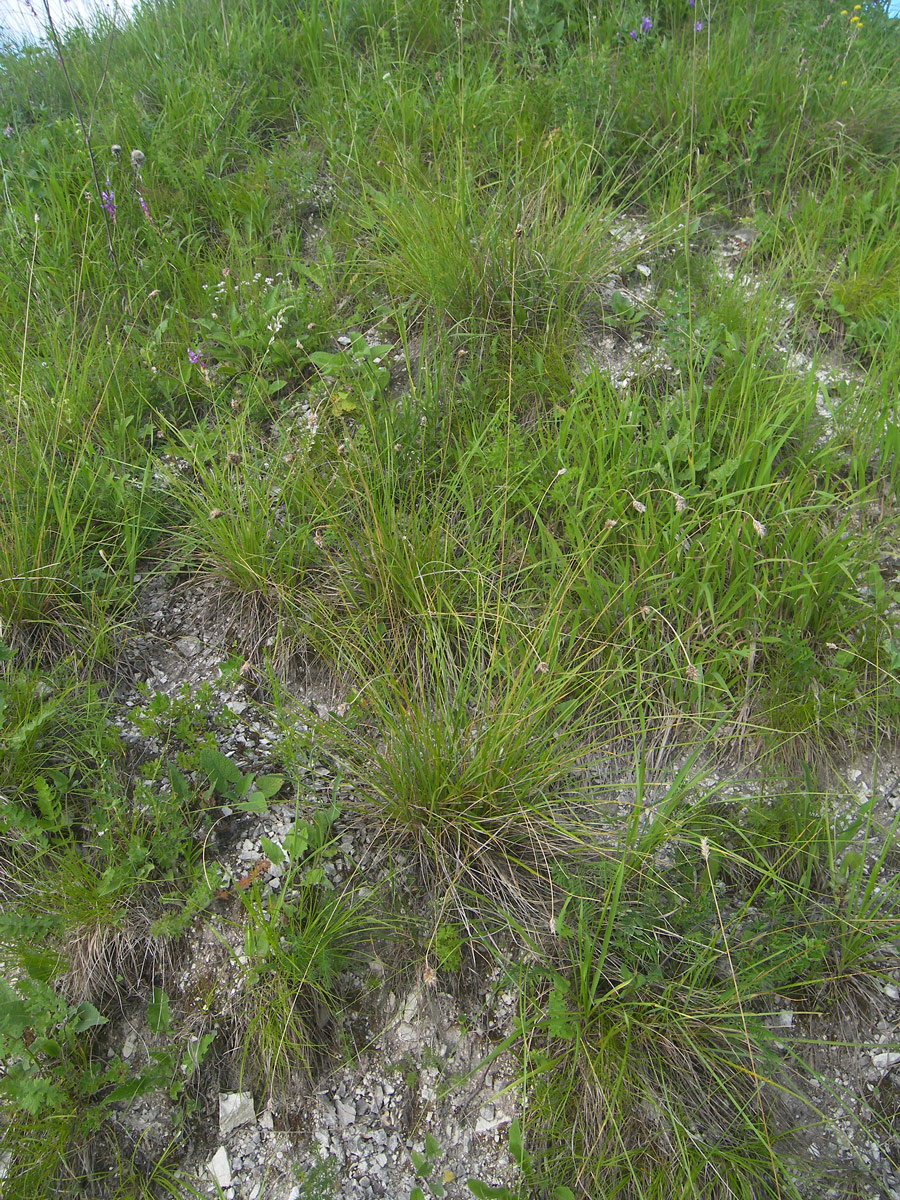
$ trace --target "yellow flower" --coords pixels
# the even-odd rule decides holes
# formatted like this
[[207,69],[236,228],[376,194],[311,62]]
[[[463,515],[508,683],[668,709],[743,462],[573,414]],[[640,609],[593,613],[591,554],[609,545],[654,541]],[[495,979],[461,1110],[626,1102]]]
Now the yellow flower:
[[839,15],[849,15],[848,12],[848,10],[841,10],[841,14]]
[[854,12],[860,11],[862,9],[862,5],[861,4],[857,4],[855,5],[854,6]]

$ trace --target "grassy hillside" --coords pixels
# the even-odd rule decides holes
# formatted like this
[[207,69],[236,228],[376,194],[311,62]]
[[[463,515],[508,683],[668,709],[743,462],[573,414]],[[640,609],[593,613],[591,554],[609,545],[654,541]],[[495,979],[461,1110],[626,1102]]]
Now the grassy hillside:
[[[584,1198],[900,1196],[897,1061],[898,891],[894,780],[900,716],[897,489],[900,472],[900,26],[877,7],[804,0],[634,2],[371,0],[173,0],[0,59],[0,730],[0,1196],[213,1195],[199,1167],[215,1146],[215,1095],[233,1088],[297,1113],[338,1071],[368,1061],[387,997],[416,985],[471,1020],[488,978],[515,1001],[483,1043],[515,1064],[509,1176],[470,1184],[474,1196]],[[403,1146],[409,1173],[371,1194],[469,1195],[463,1179],[440,1178],[441,1129],[418,1116]],[[168,1095],[176,1137],[155,1151],[128,1124],[134,1103]],[[299,1183],[304,1195],[360,1196],[340,1157]],[[148,1022],[153,1050],[138,1064],[112,1037],[125,1010]],[[193,640],[210,655],[178,676],[146,665]],[[204,937],[228,949],[212,975],[184,967]],[[273,731],[251,753],[234,731],[246,709]]]

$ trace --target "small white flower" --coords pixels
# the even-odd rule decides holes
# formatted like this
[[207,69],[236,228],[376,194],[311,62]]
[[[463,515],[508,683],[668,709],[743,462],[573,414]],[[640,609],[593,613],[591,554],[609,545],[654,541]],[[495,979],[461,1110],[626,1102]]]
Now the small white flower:
[[687,507],[686,499],[681,495],[677,493],[674,493],[675,504],[676,512],[680,513],[685,511]]
[[754,517],[752,522],[754,530],[760,538],[764,537],[767,532],[767,526]]
[[646,505],[639,501],[633,498],[632,502],[632,506],[638,513],[642,514],[646,512]]

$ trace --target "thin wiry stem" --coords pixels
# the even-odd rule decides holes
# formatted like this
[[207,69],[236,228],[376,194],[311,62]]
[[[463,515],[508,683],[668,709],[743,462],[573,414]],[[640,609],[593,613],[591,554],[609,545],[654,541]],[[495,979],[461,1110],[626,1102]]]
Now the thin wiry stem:
[[[97,199],[101,197],[102,189],[90,138],[89,128],[85,125],[75,91],[70,78],[62,44],[54,24],[49,5],[49,0],[43,0],[47,24],[64,76],[89,158]],[[112,235],[112,230],[109,213],[101,206],[104,217],[104,225],[107,239],[108,251],[114,267],[124,299],[124,308],[127,313],[130,309],[130,297],[121,270]]]

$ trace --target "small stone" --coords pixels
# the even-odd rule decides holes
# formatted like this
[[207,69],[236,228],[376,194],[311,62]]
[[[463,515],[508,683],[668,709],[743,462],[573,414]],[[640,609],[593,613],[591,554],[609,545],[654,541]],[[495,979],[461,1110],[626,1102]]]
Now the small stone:
[[895,1001],[900,1000],[900,988],[899,990],[895,984],[886,984],[884,988],[884,993],[887,998]]
[[871,1059],[873,1066],[877,1069],[886,1069],[900,1062],[900,1052],[892,1051],[885,1051],[883,1052],[870,1054]]
[[338,344],[343,347],[348,347],[352,345],[352,340],[349,336],[341,335],[336,339]]
[[224,1137],[233,1130],[255,1121],[255,1113],[252,1093],[219,1093],[219,1126],[220,1136]]
[[637,264],[635,270],[645,278],[649,278],[652,272],[650,267],[644,264]]
[[121,1055],[123,1059],[128,1060],[132,1057],[136,1048],[138,1041],[138,1035],[136,1031],[131,1031],[127,1036],[123,1044]]
[[353,1124],[356,1119],[356,1110],[355,1105],[351,1102],[336,1098],[335,1105],[340,1123],[345,1128]]
[[224,1146],[221,1146],[206,1165],[208,1172],[218,1186],[224,1189],[232,1187],[232,1177],[227,1152]]
[[270,1110],[266,1109],[259,1118],[259,1125],[262,1129],[271,1131],[274,1127],[274,1121],[272,1112]]
[[790,1010],[782,1010],[772,1014],[766,1019],[766,1024],[769,1028],[776,1029],[787,1029],[792,1028],[794,1020],[794,1013]]

